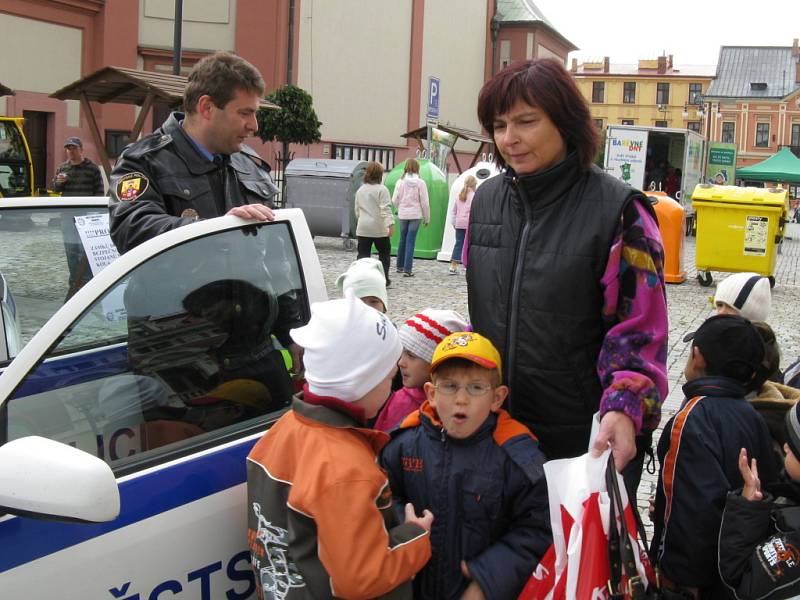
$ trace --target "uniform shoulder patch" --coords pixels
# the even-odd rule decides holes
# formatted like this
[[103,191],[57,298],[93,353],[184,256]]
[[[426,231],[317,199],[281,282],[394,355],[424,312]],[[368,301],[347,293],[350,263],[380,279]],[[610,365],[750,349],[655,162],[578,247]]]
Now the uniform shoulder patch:
[[116,187],[116,194],[119,199],[123,201],[134,201],[146,191],[149,186],[149,181],[143,173],[137,171],[123,175],[117,180]]

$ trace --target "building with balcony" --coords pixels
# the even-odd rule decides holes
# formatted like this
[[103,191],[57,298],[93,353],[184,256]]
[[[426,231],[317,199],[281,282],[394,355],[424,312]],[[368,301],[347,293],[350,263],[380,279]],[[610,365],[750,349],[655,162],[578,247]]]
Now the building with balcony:
[[618,64],[610,62],[610,57],[605,57],[601,60],[579,64],[573,59],[570,70],[580,90],[589,104],[595,122],[600,129],[616,124],[684,128],[702,132],[702,117],[697,115],[697,109],[702,109],[702,99],[707,91],[715,72],[715,67],[690,65],[680,66],[673,64],[673,55],[666,55],[651,59],[641,59],[635,64]]
[[703,99],[708,117],[708,136],[710,140],[737,144],[737,166],[742,168],[763,160],[787,145],[800,158],[800,47],[798,39],[793,39],[793,46],[779,47],[721,46],[716,75]]

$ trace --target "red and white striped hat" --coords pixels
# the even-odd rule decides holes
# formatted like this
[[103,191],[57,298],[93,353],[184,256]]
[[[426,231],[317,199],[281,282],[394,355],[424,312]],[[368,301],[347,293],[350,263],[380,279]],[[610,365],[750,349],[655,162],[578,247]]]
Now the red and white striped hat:
[[432,361],[435,348],[444,338],[453,333],[464,331],[468,326],[466,320],[457,312],[450,310],[441,310],[426,308],[409,318],[398,330],[401,342],[405,350],[429,363]]

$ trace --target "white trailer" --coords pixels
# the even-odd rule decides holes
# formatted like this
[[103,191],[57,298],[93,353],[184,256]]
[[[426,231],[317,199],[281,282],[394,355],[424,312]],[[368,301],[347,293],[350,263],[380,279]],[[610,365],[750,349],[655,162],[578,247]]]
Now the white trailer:
[[663,180],[659,175],[659,171],[664,174],[665,167],[681,168],[680,191],[676,200],[689,207],[692,191],[696,184],[704,182],[706,139],[698,133],[685,129],[623,125],[608,125],[606,132],[606,142],[604,160],[604,167],[607,172],[616,177],[643,191],[663,191]]

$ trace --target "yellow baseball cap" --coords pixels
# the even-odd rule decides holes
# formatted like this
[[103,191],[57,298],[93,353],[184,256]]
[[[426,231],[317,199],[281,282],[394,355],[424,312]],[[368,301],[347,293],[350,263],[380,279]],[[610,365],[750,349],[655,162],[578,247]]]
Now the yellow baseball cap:
[[502,367],[500,354],[490,340],[474,332],[456,332],[444,338],[435,349],[431,363],[431,372],[444,361],[456,358],[466,359],[488,369],[496,369],[502,378]]

